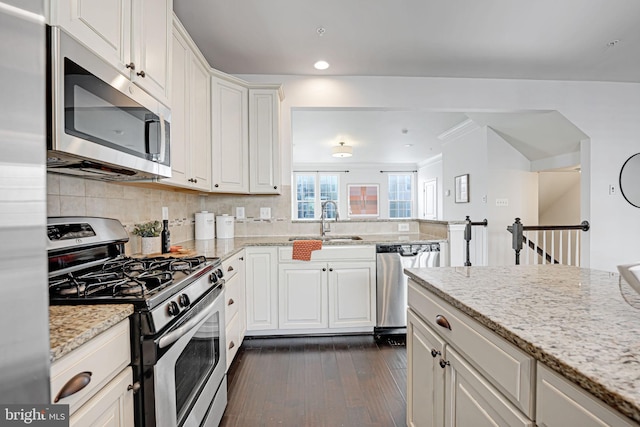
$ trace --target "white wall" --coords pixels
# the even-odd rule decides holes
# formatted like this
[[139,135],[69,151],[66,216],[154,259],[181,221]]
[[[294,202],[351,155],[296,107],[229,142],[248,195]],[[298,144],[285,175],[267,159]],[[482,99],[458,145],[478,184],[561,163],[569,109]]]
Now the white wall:
[[283,82],[285,97],[282,106],[283,173],[287,181],[290,173],[291,145],[291,107],[354,107],[411,108],[434,111],[502,111],[557,110],[590,137],[588,154],[581,153],[583,189],[581,218],[589,220],[593,225],[588,237],[591,267],[614,272],[617,264],[640,259],[640,247],[634,240],[640,233],[640,210],[626,203],[621,195],[608,196],[608,185],[617,182],[620,167],[629,156],[639,151],[638,136],[640,132],[640,84],[632,83],[549,81],[494,79],[393,77],[327,77],[271,75],[242,75],[243,79],[254,82]]
[[539,225],[574,225],[578,224],[582,221],[580,215],[580,172],[576,171],[570,172],[562,172],[548,171],[538,173],[539,187]]

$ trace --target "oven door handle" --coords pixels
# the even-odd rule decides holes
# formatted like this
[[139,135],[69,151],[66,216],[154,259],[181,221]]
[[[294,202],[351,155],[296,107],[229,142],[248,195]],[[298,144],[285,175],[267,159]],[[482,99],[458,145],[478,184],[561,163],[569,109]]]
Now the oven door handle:
[[191,319],[186,322],[182,325],[159,339],[158,344],[159,348],[165,348],[172,344],[188,333],[194,328],[197,327],[200,322],[210,316],[212,310],[218,302],[218,298],[216,298],[201,311]]

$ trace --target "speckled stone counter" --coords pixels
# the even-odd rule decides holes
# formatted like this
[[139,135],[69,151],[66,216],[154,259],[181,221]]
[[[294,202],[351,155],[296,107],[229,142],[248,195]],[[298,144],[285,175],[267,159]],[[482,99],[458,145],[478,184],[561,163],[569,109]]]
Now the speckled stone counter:
[[[290,246],[294,243],[289,239],[292,237],[310,237],[308,236],[265,236],[263,237],[237,237],[230,239],[195,240],[179,243],[184,249],[195,250],[198,255],[203,255],[209,257],[219,257],[224,260],[241,250],[242,248],[250,246]],[[323,242],[323,246],[346,245],[374,245],[380,243],[428,243],[443,242],[447,241],[431,235],[420,233],[407,233],[409,234],[377,235],[372,235],[358,234],[363,240],[357,240],[347,241],[343,240]],[[340,237],[340,235],[333,235],[327,237]]]
[[50,358],[51,362],[55,361],[80,346],[94,337],[125,319],[133,313],[133,306],[129,304],[110,304],[106,305],[62,306],[50,306],[49,311],[50,335]]
[[619,283],[619,275],[607,272],[574,267],[545,265],[541,266],[482,267],[453,267],[430,269],[410,269],[406,271],[416,282],[514,344],[535,358],[630,418],[640,422],[640,300],[640,296],[624,282]]

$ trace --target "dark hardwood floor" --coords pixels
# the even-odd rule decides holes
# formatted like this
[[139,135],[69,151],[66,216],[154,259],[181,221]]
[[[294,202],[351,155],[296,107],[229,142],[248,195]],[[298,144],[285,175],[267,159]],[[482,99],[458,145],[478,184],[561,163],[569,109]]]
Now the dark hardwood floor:
[[220,425],[224,427],[283,426],[299,427],[306,426],[398,427],[406,425],[406,349],[403,339],[390,339],[377,343],[371,335],[336,336],[245,339],[228,373],[228,405]]

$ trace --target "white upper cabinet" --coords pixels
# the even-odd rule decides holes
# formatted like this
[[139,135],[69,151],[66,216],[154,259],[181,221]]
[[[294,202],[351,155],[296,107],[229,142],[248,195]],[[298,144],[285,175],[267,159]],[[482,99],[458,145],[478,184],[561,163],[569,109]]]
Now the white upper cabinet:
[[171,99],[172,111],[171,134],[171,157],[172,177],[161,182],[187,188],[204,191],[210,191],[211,169],[211,158],[209,69],[201,55],[180,24],[176,21],[172,38],[172,90]]
[[173,4],[172,0],[52,0],[49,21],[52,25],[61,26],[69,33],[162,103],[168,106],[170,73],[171,29]]
[[241,84],[214,76],[211,81],[212,91],[212,192],[238,193],[248,193],[249,189],[248,122],[248,89]]
[[280,110],[281,92],[278,86],[273,88],[249,88],[249,163],[250,167],[249,188],[250,193],[261,194],[281,194],[281,178],[280,145],[279,141],[280,135]]

